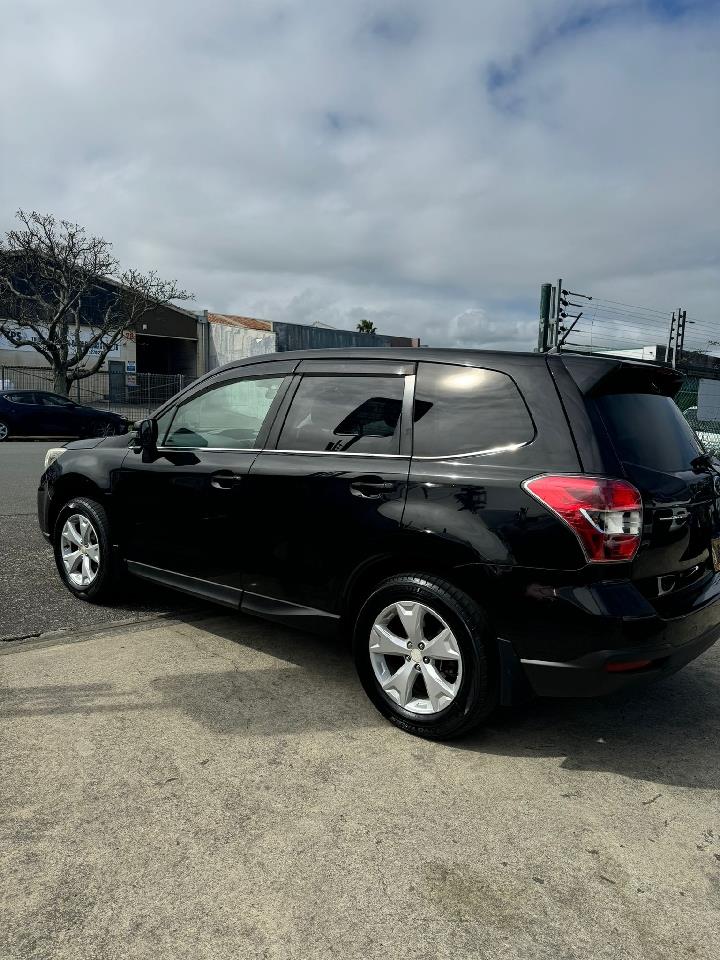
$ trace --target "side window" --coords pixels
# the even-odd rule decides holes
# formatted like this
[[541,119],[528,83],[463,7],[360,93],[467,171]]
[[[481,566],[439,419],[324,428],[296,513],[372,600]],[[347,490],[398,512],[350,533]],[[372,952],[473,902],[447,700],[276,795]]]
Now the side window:
[[46,393],[40,393],[35,395],[37,399],[36,402],[37,402],[44,406],[59,407],[64,407],[69,408],[74,406],[73,402],[67,399],[54,394]]
[[37,402],[36,395],[30,392],[18,392],[20,393],[7,394],[7,399],[14,403],[29,405],[35,405]]
[[429,457],[487,451],[500,447],[529,442],[534,436],[534,427],[527,408],[516,386],[510,377],[497,371],[473,367],[437,363],[421,362],[418,367],[414,408],[413,455]]
[[307,375],[302,378],[286,418],[277,446],[286,450],[397,454],[399,449],[400,426],[405,379],[401,376],[394,377],[351,375]]
[[272,403],[283,381],[283,376],[247,379],[222,383],[189,400],[178,408],[163,445],[167,447],[212,447],[241,449],[253,447]]

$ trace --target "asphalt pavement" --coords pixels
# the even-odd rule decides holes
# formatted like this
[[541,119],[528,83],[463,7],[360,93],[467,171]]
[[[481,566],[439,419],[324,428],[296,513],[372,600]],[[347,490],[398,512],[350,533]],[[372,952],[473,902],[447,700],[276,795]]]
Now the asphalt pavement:
[[38,441],[6,442],[0,443],[0,639],[26,637],[57,629],[81,629],[91,625],[176,612],[203,606],[180,595],[155,586],[131,582],[126,597],[111,607],[90,605],[77,600],[63,587],[56,570],[51,549],[42,536],[37,523],[36,494],[46,451],[59,444]]

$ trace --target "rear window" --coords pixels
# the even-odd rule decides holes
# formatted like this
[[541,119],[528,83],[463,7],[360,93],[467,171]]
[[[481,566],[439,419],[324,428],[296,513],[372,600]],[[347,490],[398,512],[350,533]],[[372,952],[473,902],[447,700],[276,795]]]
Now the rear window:
[[692,460],[703,452],[692,430],[674,401],[668,397],[639,393],[608,394],[597,398],[596,402],[620,460],[654,470],[671,473],[689,469]]
[[497,371],[474,367],[435,363],[421,362],[418,366],[414,409],[413,454],[417,456],[438,457],[489,451],[499,448],[527,443],[534,438],[534,427],[525,403],[511,377]]

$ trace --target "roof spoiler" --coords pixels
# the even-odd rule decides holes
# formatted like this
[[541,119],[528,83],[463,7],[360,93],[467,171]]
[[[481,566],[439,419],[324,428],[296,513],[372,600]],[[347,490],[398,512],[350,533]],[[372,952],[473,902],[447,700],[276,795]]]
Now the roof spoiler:
[[558,357],[582,394],[586,396],[595,396],[611,393],[650,393],[674,398],[678,392],[684,380],[684,375],[676,370],[653,363],[638,361],[629,361],[612,357],[588,356],[563,354]]

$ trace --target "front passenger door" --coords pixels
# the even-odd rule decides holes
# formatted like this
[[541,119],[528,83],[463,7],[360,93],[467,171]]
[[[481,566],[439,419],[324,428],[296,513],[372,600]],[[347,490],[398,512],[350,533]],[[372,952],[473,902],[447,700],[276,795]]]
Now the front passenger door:
[[239,602],[244,557],[252,548],[247,532],[253,505],[244,491],[245,480],[287,386],[294,362],[263,363],[230,371],[203,386],[181,402],[173,413],[160,419],[157,458],[150,459],[138,449],[131,449],[123,462],[113,498],[122,508],[123,551],[133,573],[220,599],[230,597]]

